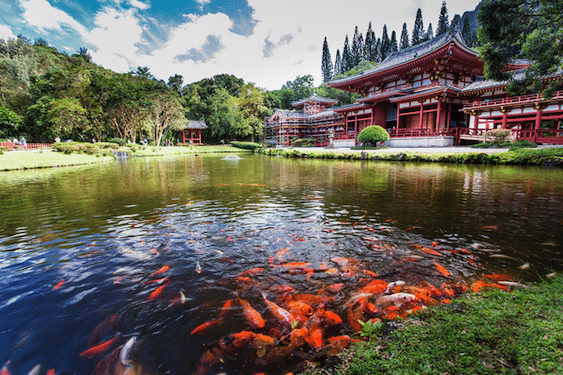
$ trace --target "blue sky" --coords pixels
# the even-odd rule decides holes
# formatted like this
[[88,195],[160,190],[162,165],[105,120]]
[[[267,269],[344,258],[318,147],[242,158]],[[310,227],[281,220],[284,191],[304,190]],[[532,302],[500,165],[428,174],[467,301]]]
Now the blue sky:
[[[299,75],[312,74],[316,85],[321,83],[321,60],[323,39],[327,37],[333,61],[337,50],[342,48],[347,33],[351,39],[356,25],[364,36],[370,20],[377,37],[381,35],[384,24],[400,36],[404,21],[411,33],[417,9],[421,7],[425,29],[430,22],[436,27],[442,0],[232,0],[160,0],[0,0],[0,38],[7,39],[22,35],[32,40],[42,38],[60,51],[72,54],[84,46],[88,49],[95,63],[118,72],[135,71],[138,66],[147,66],[155,77],[166,80],[175,74],[181,74],[186,84],[218,74],[232,74],[265,89],[275,90]],[[447,5],[449,18],[475,8],[480,0],[448,0]]]

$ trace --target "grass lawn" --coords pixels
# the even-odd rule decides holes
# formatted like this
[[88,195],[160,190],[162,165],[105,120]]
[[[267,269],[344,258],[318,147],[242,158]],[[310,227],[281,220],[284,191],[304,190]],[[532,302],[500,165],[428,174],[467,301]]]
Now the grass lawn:
[[247,153],[252,151],[238,148],[228,145],[215,145],[209,146],[204,145],[200,146],[194,146],[160,147],[148,146],[144,147],[138,146],[131,149],[134,156],[163,156],[167,155],[190,154],[217,153]]
[[430,374],[563,374],[563,277],[559,276],[553,280],[546,280],[539,284],[508,292],[493,290],[480,293],[470,293],[461,298],[453,300],[449,305],[444,304],[430,308],[399,325],[397,329],[383,329],[382,333],[368,341],[360,342],[341,355],[341,360],[335,368],[317,368],[308,370],[308,374],[395,374],[399,375]]
[[84,154],[75,154],[67,155],[59,152],[47,151],[13,151],[0,154],[0,171],[27,169],[56,167],[91,164],[114,160],[112,156],[99,156]]

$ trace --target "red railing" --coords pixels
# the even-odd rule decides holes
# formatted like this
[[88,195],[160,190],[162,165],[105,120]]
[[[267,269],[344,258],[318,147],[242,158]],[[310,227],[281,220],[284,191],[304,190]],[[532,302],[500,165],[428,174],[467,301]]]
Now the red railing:
[[37,149],[52,148],[52,143],[27,143],[24,147],[24,145],[16,144],[12,142],[0,142],[0,147],[5,147],[12,150],[30,150]]
[[398,138],[405,137],[413,137],[436,136],[458,136],[460,128],[443,128],[439,129],[417,128],[393,128],[388,130],[390,137],[394,137]]
[[563,129],[549,129],[529,130],[524,129],[520,130],[516,130],[512,132],[516,139],[523,140],[527,140],[536,143],[561,144],[563,144]]
[[[465,109],[471,109],[487,107],[492,106],[521,104],[525,103],[541,101],[542,100],[546,100],[540,92],[536,94],[533,94],[518,96],[494,99],[486,99],[481,101],[475,102],[465,107]],[[555,91],[553,95],[550,100],[557,99],[563,99],[563,91]]]

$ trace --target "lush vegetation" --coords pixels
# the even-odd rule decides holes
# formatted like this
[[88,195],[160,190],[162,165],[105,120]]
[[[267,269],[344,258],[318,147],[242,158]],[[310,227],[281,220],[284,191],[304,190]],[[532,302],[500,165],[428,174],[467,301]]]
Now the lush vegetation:
[[398,152],[391,149],[387,149],[382,152],[354,151],[335,151],[325,150],[321,151],[288,149],[263,149],[262,153],[269,155],[292,157],[363,160],[396,161],[427,162],[434,162],[468,164],[496,164],[519,165],[546,165],[563,166],[563,147],[556,148],[547,148],[537,149],[515,148],[505,152],[491,154],[474,152],[468,153],[459,153],[437,152],[432,154],[418,153],[415,150],[411,152]]
[[368,126],[361,131],[357,138],[357,141],[369,146],[377,146],[379,142],[386,142],[390,140],[390,136],[387,130],[382,127],[378,125],[372,125]]
[[[395,326],[384,326],[377,335],[370,335],[370,340],[361,342],[342,355],[342,361],[329,373],[340,374],[502,374],[563,374],[563,321],[560,316],[563,303],[563,276],[552,280],[546,280],[539,284],[506,292],[492,290],[468,294],[447,304],[432,307]],[[325,374],[328,369],[319,367],[307,373]]]
[[251,150],[256,150],[262,148],[262,145],[258,143],[252,142],[246,142],[236,141],[232,141],[230,144],[234,147],[242,149]]

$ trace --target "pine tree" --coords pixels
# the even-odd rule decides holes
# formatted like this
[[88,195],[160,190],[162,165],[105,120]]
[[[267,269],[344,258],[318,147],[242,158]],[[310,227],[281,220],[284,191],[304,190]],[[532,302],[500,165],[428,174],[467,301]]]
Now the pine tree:
[[407,27],[406,21],[403,25],[403,27],[400,42],[399,49],[402,50],[410,47],[409,41],[409,37]]
[[334,76],[336,76],[341,73],[342,73],[341,58],[340,51],[341,50],[337,49],[334,66]]
[[381,61],[382,61],[386,58],[390,51],[391,43],[390,39],[389,38],[386,24],[384,24],[383,29],[382,37],[381,40],[380,51]]
[[461,27],[461,16],[458,14],[456,14],[453,19],[450,26],[450,29],[456,31],[460,29]]
[[390,44],[390,50],[391,52],[395,52],[398,51],[398,47],[397,38],[396,32],[393,30],[392,32]]
[[373,61],[369,58],[371,57],[373,45],[373,41],[371,33],[372,33],[371,23],[370,21],[368,28],[366,32],[366,36],[364,46],[364,60],[371,61]]
[[350,50],[349,43],[348,35],[346,35],[345,41],[343,49],[341,66],[342,72],[343,74],[354,67],[353,62],[353,58]]
[[428,29],[425,35],[424,40],[425,41],[427,41],[433,39],[434,35],[433,30],[432,23],[429,23]]
[[413,28],[411,42],[412,40],[412,46],[418,45],[419,44],[424,41],[424,36],[425,36],[422,17],[422,13],[420,7],[417,11],[417,13],[414,26]]
[[327,82],[332,78],[333,74],[333,66],[326,36],[324,39],[322,57],[322,67],[323,82]]
[[365,57],[365,45],[362,33],[360,33],[358,39],[358,45],[360,46],[359,50],[358,59],[358,64],[361,62],[366,60]]
[[436,32],[436,36],[439,36],[445,33],[449,30],[449,25],[448,14],[445,0],[443,0],[440,12],[437,29]]
[[466,16],[463,21],[462,34],[462,36],[466,44],[471,47],[473,46],[473,35],[471,31],[470,21],[469,16]]
[[372,61],[378,62],[378,63],[382,61],[381,54],[381,38],[377,38],[375,45],[374,58],[374,60]]
[[354,66],[358,65],[361,60],[361,55],[363,52],[363,35],[362,37],[358,30],[358,26],[356,26],[352,42],[351,52],[353,65]]

